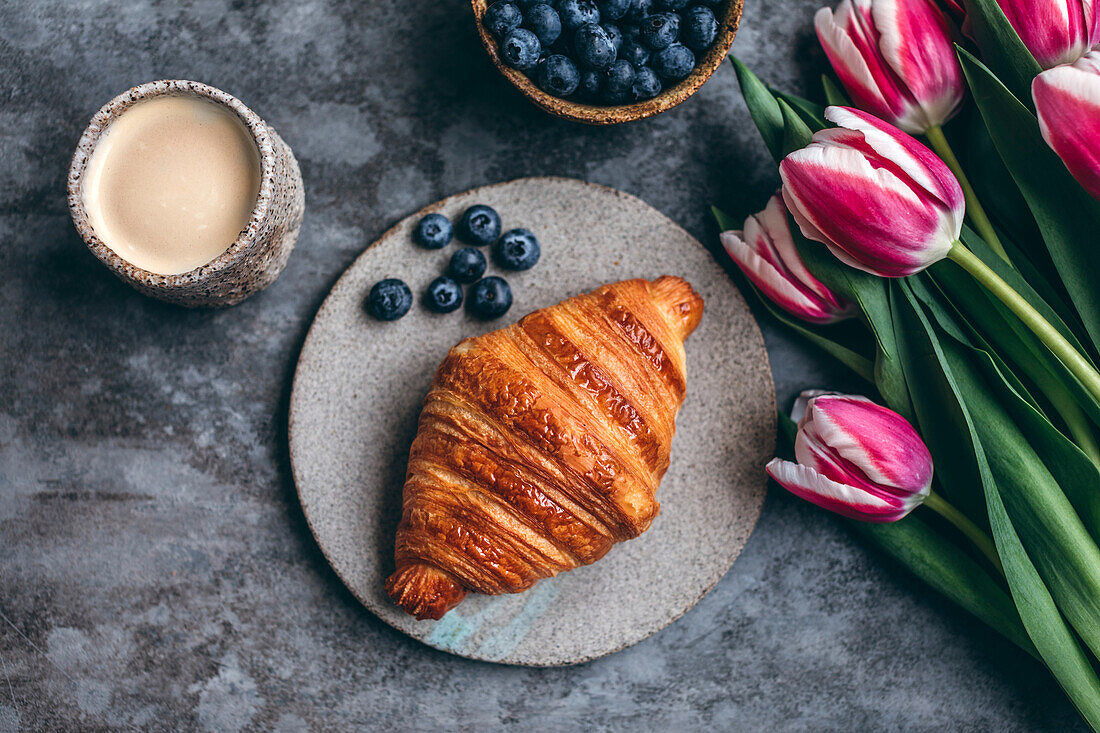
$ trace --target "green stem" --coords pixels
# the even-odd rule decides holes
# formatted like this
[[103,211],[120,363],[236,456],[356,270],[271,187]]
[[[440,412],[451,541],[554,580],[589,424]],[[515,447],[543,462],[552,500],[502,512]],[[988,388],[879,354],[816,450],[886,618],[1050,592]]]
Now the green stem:
[[1071,343],[1020,295],[991,269],[960,242],[956,241],[947,256],[966,270],[1020,318],[1023,323],[1055,354],[1093,396],[1100,400],[1100,373],[1075,349]]
[[1060,381],[1044,368],[1040,366],[1033,370],[1028,370],[1029,374],[1066,424],[1074,443],[1085,453],[1094,464],[1100,467],[1100,447],[1097,443],[1089,420],[1074,398]]
[[963,191],[966,204],[966,212],[977,233],[1007,262],[1011,262],[994,228],[944,134],[940,126],[935,125],[926,130],[925,135],[938,155],[948,166],[956,177]]
[[924,501],[924,505],[939,514],[970,539],[974,544],[1003,576],[1004,572],[999,556],[991,539],[974,523],[951,504],[933,491]]

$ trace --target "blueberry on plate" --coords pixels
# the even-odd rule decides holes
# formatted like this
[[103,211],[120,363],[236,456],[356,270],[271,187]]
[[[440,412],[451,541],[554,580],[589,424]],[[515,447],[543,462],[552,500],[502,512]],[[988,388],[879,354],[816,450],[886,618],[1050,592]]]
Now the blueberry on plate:
[[652,98],[658,95],[662,88],[660,80],[656,73],[650,68],[646,66],[637,68],[632,89],[632,95],[636,101],[644,101]]
[[537,64],[542,51],[540,42],[535,34],[527,29],[518,28],[508,33],[500,45],[500,55],[506,64],[521,71],[527,71],[534,68]]
[[380,281],[371,288],[367,301],[367,307],[370,314],[379,320],[388,321],[394,321],[404,316],[411,308],[413,301],[412,293],[408,286],[400,279],[388,278]]
[[581,98],[590,101],[594,101],[598,98],[601,87],[602,75],[600,71],[592,69],[587,69],[581,73],[581,80],[577,92]]
[[682,14],[683,26],[681,33],[681,42],[694,51],[699,52],[709,48],[713,43],[718,33],[718,24],[712,10],[704,6],[695,6]]
[[438,313],[449,313],[459,308],[463,300],[463,291],[461,285],[453,279],[442,275],[433,280],[428,286],[423,297],[425,305],[432,311]]
[[523,14],[523,25],[535,34],[543,48],[548,48],[560,37],[562,29],[560,17],[557,11],[547,3],[539,3],[525,10]]
[[472,283],[481,278],[487,267],[487,262],[483,252],[473,247],[464,247],[454,252],[447,268],[447,275],[457,282],[467,284]]
[[490,276],[479,281],[471,286],[467,300],[467,307],[472,315],[485,320],[494,319],[504,315],[512,305],[513,299],[511,288],[504,279],[494,276]]
[[630,101],[631,90],[635,80],[635,69],[630,62],[620,59],[612,63],[605,72],[604,83],[604,89],[605,97],[609,102],[622,104],[618,100]]
[[540,256],[540,244],[534,234],[526,229],[518,228],[506,232],[494,245],[492,250],[494,259],[497,265],[506,270],[518,271],[527,270],[535,266]]
[[618,59],[625,60],[637,69],[639,67],[644,66],[648,63],[650,56],[650,52],[648,48],[636,40],[625,40],[618,54]]
[[631,0],[598,0],[598,8],[602,19],[606,21],[617,21],[624,17],[630,9],[631,5]]
[[562,0],[558,5],[558,10],[564,29],[568,31],[574,31],[583,25],[590,23],[599,23],[600,13],[595,3],[591,0]]
[[459,221],[456,234],[460,240],[478,246],[485,246],[491,244],[499,237],[501,230],[501,220],[499,214],[493,209],[485,205],[475,205],[466,209]]
[[690,74],[695,65],[695,57],[691,50],[677,42],[654,54],[651,60],[652,67],[663,81],[678,81]]
[[653,0],[632,0],[631,8],[628,12],[627,17],[630,22],[636,23],[640,23],[649,15],[653,12]]
[[537,76],[537,83],[540,88],[556,97],[566,97],[572,94],[580,84],[580,74],[575,63],[564,55],[554,54],[549,56],[539,64]]
[[512,2],[501,1],[495,3],[488,8],[484,15],[484,25],[498,40],[503,38],[511,31],[520,26],[522,18],[521,12],[518,6]]
[[662,12],[648,16],[640,25],[640,40],[652,50],[657,51],[664,49],[676,42],[679,37],[681,20],[679,15],[671,12]]
[[615,60],[616,52],[612,41],[606,30],[596,23],[591,23],[582,26],[577,30],[574,39],[574,46],[576,58],[581,64],[593,68],[605,68]]
[[427,215],[420,220],[416,226],[413,236],[417,244],[429,249],[439,249],[444,247],[451,241],[453,234],[453,227],[448,218],[438,213],[433,213]]
[[617,54],[623,42],[623,36],[621,31],[617,25],[609,23],[604,23],[600,25],[608,35]]

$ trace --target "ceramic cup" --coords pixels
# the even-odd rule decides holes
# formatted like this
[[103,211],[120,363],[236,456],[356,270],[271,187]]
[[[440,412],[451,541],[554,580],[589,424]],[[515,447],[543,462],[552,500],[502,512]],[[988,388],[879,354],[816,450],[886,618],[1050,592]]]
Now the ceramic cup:
[[[274,130],[242,102],[226,92],[198,82],[179,80],[163,80],[142,84],[116,97],[100,109],[80,138],[68,175],[68,204],[76,228],[95,256],[120,278],[144,294],[165,301],[189,307],[215,307],[233,305],[272,284],[283,269],[297,239],[304,211],[304,188],[298,164],[291,150]],[[247,226],[227,250],[211,261],[185,273],[169,275],[151,273],[123,259],[99,239],[85,212],[82,187],[87,164],[101,136],[119,116],[136,103],[163,96],[190,96],[202,98],[231,110],[246,127],[258,148],[261,170],[259,192]]]

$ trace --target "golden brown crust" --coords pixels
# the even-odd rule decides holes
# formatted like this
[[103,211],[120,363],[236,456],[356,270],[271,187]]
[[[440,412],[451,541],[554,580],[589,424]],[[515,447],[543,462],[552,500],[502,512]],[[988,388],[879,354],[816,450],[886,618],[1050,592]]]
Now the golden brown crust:
[[439,618],[463,599],[467,590],[493,594],[523,591],[541,579],[601,558],[615,542],[635,537],[648,528],[660,509],[654,494],[667,468],[676,415],[684,398],[686,379],[683,341],[700,322],[703,300],[680,278],[665,276],[655,281],[633,280],[612,284],[533,313],[512,326],[457,344],[440,365],[422,411],[417,436],[412,446],[395,549],[397,570],[387,581],[386,590],[398,605],[418,618]]

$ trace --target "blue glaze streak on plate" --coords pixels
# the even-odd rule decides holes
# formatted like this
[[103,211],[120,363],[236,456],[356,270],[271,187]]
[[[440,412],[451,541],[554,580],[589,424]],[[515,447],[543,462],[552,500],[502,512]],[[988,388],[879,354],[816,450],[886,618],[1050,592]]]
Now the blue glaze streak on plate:
[[[519,596],[499,597],[472,614],[463,615],[461,606],[451,611],[438,621],[434,622],[424,641],[430,645],[449,652],[494,661],[506,658],[514,651],[541,616],[549,609],[558,592],[556,584],[552,580],[542,582]],[[507,610],[518,600],[523,600],[520,608],[507,619]]]

